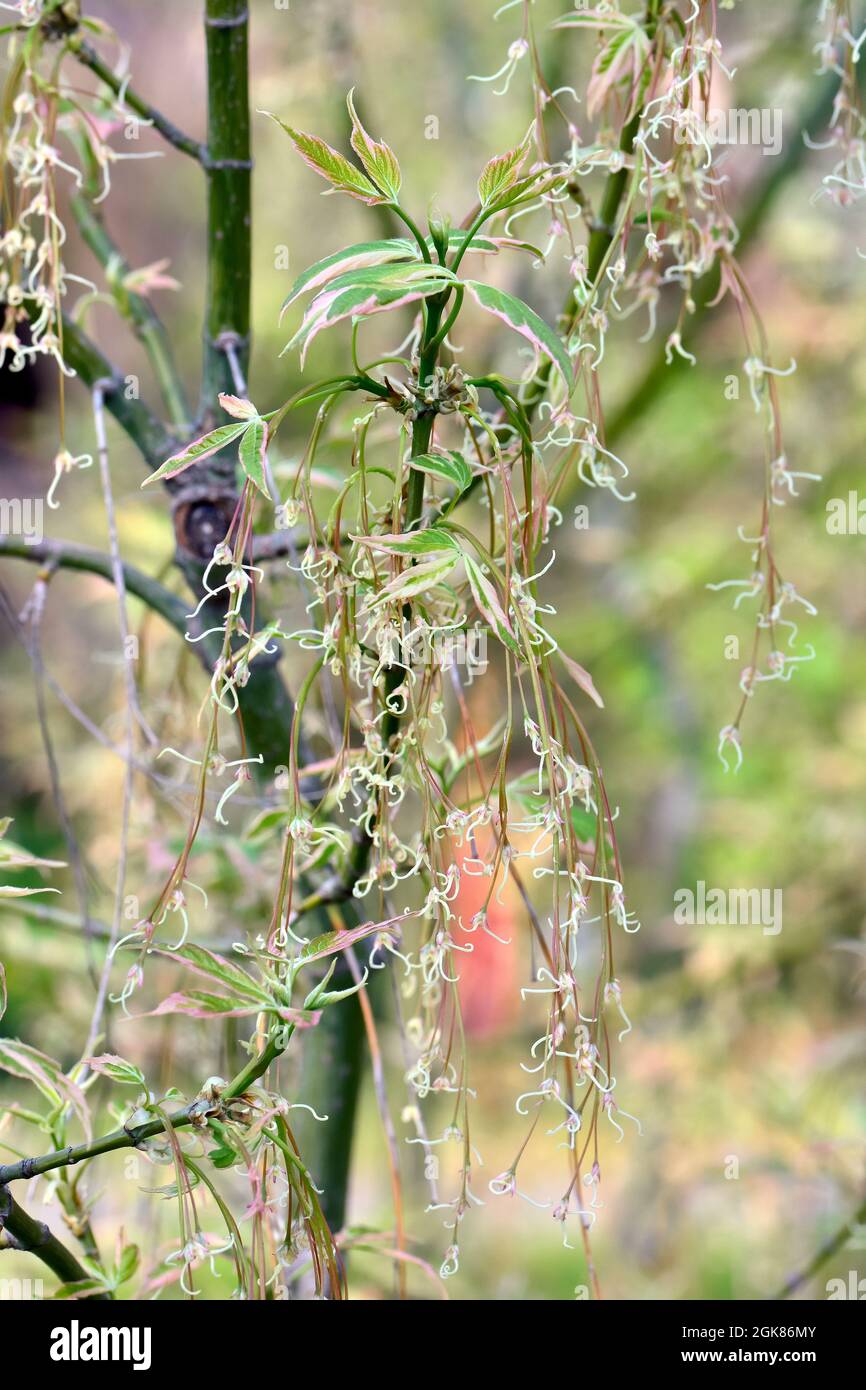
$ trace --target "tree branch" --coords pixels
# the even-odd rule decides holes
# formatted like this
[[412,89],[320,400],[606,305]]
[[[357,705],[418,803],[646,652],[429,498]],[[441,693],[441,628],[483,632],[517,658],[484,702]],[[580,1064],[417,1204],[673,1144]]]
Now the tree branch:
[[200,163],[204,163],[207,156],[206,146],[185,134],[128,86],[125,78],[119,76],[102,60],[97,51],[77,32],[67,42],[67,50],[80,62],[97,76],[116,96],[120,96],[123,104],[156,129],[172,146]]
[[[55,1169],[71,1167],[106,1153],[136,1146],[165,1132],[165,1119],[158,1118],[134,1127],[123,1127],[95,1140],[51,1152],[38,1157],[26,1158],[9,1165],[0,1165],[0,1193],[11,1181],[26,1181]],[[262,1076],[285,1049],[293,1031],[290,1024],[285,1033],[280,1029],[280,1042],[272,1037],[261,1053],[255,1055],[220,1094],[223,1102],[238,1098]],[[202,1113],[200,1101],[195,1100],[175,1114],[164,1117],[174,1130],[187,1127]]]
[[[44,1264],[65,1284],[86,1280],[90,1277],[72,1253],[54,1236],[46,1225],[31,1218],[18,1204],[5,1186],[0,1183],[0,1230],[4,1230],[9,1238],[11,1247],[32,1254]],[[111,1294],[102,1291],[82,1295],[83,1299],[110,1300]]]
[[[54,567],[95,574],[113,583],[112,561],[109,555],[98,550],[66,541],[45,540],[31,545],[19,537],[0,537],[0,556],[7,556]],[[123,563],[124,578],[127,591],[145,603],[147,607],[164,618],[166,622],[182,635],[191,627],[186,604],[157,581],[131,565]]]

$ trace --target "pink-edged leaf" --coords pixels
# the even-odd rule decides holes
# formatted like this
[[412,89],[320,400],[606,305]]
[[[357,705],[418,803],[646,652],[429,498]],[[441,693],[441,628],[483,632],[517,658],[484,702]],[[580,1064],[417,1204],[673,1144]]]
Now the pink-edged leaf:
[[3,1017],[6,1011],[8,1000],[7,983],[5,966],[0,961],[0,1020]]
[[392,149],[385,142],[375,142],[365,129],[356,113],[353,100],[353,90],[347,95],[347,104],[353,127],[350,143],[370,178],[379,189],[386,195],[389,201],[396,201],[402,182],[402,176],[398,160]]
[[299,962],[304,965],[332,956],[349,947],[380,932],[393,932],[393,928],[383,927],[381,923],[369,922],[351,928],[338,930],[326,933],[309,941],[300,953]]
[[270,999],[266,1005],[251,1005],[239,997],[217,995],[202,991],[191,990],[172,993],[154,1009],[137,1017],[163,1016],[169,1014],[180,1015],[197,1019],[236,1018],[252,1016],[262,1012],[270,1012],[300,1028],[314,1027],[321,1017],[317,1010],[305,1011],[277,1005]]
[[154,482],[173,478],[191,466],[213,455],[237,438],[247,427],[245,421],[221,426],[196,440],[179,453],[169,458],[161,466],[145,479],[141,486],[144,487]]
[[577,685],[590,697],[599,708],[604,708],[604,703],[594,684],[593,680],[589,672],[578,663],[559,649],[558,654],[568,672]]
[[569,391],[573,384],[573,371],[571,361],[561,340],[551,327],[533,310],[521,300],[500,289],[478,282],[466,281],[465,285],[480,307],[500,318],[530,343],[537,354],[541,353],[550,359],[560,372]]
[[108,1053],[84,1059],[86,1064],[92,1071],[105,1076],[109,1079],[120,1084],[130,1084],[145,1088],[146,1084],[145,1077],[139,1068],[117,1055]]
[[306,164],[338,190],[371,206],[389,201],[387,197],[381,193],[367,177],[335,149],[320,138],[294,129],[271,112],[263,112],[269,116],[287,133],[295,148]]
[[613,89],[622,79],[629,77],[632,83],[636,82],[649,51],[649,42],[642,26],[633,24],[631,28],[615,32],[595,58],[587,90],[587,113],[591,119],[597,115]]
[[325,258],[311,266],[297,278],[281,308],[280,318],[285,311],[303,292],[318,289],[341,274],[395,261],[414,261],[418,259],[418,249],[407,239],[395,238],[387,240],[360,243],[354,244]]
[[521,656],[520,648],[508,618],[501,604],[495,588],[483,573],[480,566],[469,555],[463,555],[467,576],[476,606],[483,617],[499,640],[517,656]]
[[189,943],[176,948],[153,946],[153,951],[186,965],[197,973],[262,1007],[271,1005],[272,1001],[269,993],[238,965],[215,952],[194,943]]
[[553,29],[558,29],[588,27],[596,30],[628,28],[635,25],[636,21],[618,11],[612,10],[608,4],[587,9],[583,9],[562,16],[549,26]]
[[225,411],[236,419],[247,421],[257,418],[259,413],[254,404],[247,399],[228,393],[219,393],[218,397],[220,404]]
[[91,1133],[89,1112],[84,1095],[80,1089],[63,1071],[60,1064],[45,1054],[15,1039],[3,1038],[0,1042],[0,1068],[19,1079],[30,1081],[53,1106],[69,1105],[74,1109],[88,1138]]
[[284,350],[300,345],[302,367],[310,345],[319,332],[347,318],[359,318],[394,309],[441,291],[447,284],[455,282],[456,278],[448,268],[418,262],[407,265],[399,264],[380,265],[340,275],[317,294],[308,308],[301,325]]
[[59,1286],[53,1295],[53,1299],[59,1301],[74,1301],[92,1297],[94,1293],[106,1292],[107,1288],[106,1281],[88,1277],[77,1281],[65,1283]]

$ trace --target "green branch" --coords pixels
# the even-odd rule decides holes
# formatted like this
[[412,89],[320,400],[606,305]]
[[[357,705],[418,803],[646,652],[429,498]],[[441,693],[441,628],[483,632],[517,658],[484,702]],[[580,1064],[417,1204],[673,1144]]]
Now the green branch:
[[[31,544],[20,538],[0,536],[0,555],[21,559],[47,566],[95,574],[113,583],[113,569],[110,555],[95,549],[70,542],[49,540]],[[126,562],[123,567],[125,585],[128,593],[139,599],[150,609],[164,618],[167,623],[182,635],[191,627],[186,604],[157,581]]]

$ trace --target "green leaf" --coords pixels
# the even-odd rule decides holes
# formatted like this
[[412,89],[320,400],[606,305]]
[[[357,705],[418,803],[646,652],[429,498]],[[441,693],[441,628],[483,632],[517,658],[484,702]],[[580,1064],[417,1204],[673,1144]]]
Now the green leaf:
[[137,1271],[140,1261],[140,1252],[138,1246],[130,1244],[124,1247],[115,1270],[115,1286],[119,1286],[128,1281]]
[[205,459],[216,453],[237,438],[247,427],[247,421],[239,421],[234,423],[221,426],[196,440],[179,453],[169,458],[140,485],[144,487],[154,482],[174,477],[192,465]]
[[216,1147],[208,1152],[209,1161],[218,1169],[224,1169],[230,1167],[234,1164],[239,1161],[239,1154],[229,1146],[224,1144]]
[[104,1280],[90,1279],[84,1279],[76,1281],[65,1283],[58,1287],[53,1296],[53,1300],[64,1301],[71,1301],[87,1297],[97,1292],[107,1292],[107,1286]]
[[84,1059],[92,1071],[105,1076],[111,1080],[120,1084],[131,1084],[146,1089],[146,1080],[140,1069],[116,1054],[103,1054],[101,1055]]
[[208,1128],[217,1142],[214,1148],[208,1151],[207,1157],[215,1167],[222,1169],[229,1167],[239,1160],[240,1155],[229,1141],[229,1136],[225,1126],[215,1119],[208,1119]]
[[569,391],[573,385],[573,373],[571,361],[560,338],[538,314],[521,300],[497,288],[478,282],[466,281],[465,286],[482,308],[498,317],[531,343],[536,353],[542,353],[550,359],[560,372]]
[[388,201],[387,197],[381,193],[367,177],[336,150],[318,137],[294,129],[270,112],[263,112],[276,122],[288,135],[304,162],[339,191],[343,192],[371,206]]
[[477,188],[480,202],[484,208],[489,207],[515,184],[529,148],[529,135],[519,146],[490,160],[484,168],[479,178]]
[[280,807],[271,807],[259,812],[245,831],[244,838],[251,841],[265,838],[273,832],[283,831],[292,818],[292,814],[288,809]]
[[402,182],[402,177],[399,163],[393,151],[385,142],[374,142],[358,118],[354,105],[352,88],[347,97],[347,104],[353,127],[350,142],[368,175],[380,190],[385,193],[389,201],[396,202]]
[[442,479],[456,486],[461,494],[468,489],[472,482],[472,471],[462,454],[449,450],[447,454],[425,454],[411,460],[412,468]]
[[467,576],[476,605],[482,616],[502,643],[519,658],[522,654],[512,628],[494,587],[487,578],[478,564],[470,555],[464,554],[464,560]]
[[239,447],[240,464],[245,475],[263,495],[270,499],[271,497],[266,478],[265,469],[268,430],[266,422],[259,417],[250,422],[241,437]]

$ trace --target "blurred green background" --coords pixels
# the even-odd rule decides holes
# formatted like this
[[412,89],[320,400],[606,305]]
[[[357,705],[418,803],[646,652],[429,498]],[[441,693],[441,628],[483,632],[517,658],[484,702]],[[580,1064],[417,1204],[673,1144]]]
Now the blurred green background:
[[[737,319],[728,301],[711,313],[700,340],[699,365],[660,383],[649,409],[617,435],[638,496],[627,505],[575,486],[568,502],[590,505],[589,530],[574,530],[568,506],[544,590],[559,643],[592,672],[606,709],[582,709],[617,804],[628,894],[644,928],[618,943],[618,970],[633,1028],[618,1063],[617,1100],[643,1123],[602,1155],[604,1207],[591,1236],[602,1289],[607,1298],[769,1298],[863,1200],[866,769],[865,536],[827,534],[826,501],[862,487],[864,324],[863,213],[813,198],[827,164],[811,153],[787,177],[747,254],[746,269],[778,362],[798,361],[797,375],[780,386],[790,468],[822,475],[775,516],[780,569],[820,610],[800,628],[818,654],[789,683],[761,686],[745,718],[743,771],[726,777],[714,753],[718,729],[733,717],[751,638],[751,610],[704,586],[749,572],[737,525],[752,535],[761,515],[763,424],[749,399]],[[462,218],[485,158],[518,142],[533,115],[526,71],[519,67],[507,98],[466,76],[495,72],[520,28],[517,9],[492,20],[493,3],[293,0],[289,10],[252,0],[252,103],[346,148],[345,91],[356,86],[367,126],[399,151],[409,206],[421,217],[431,200]],[[486,1180],[508,1167],[525,1131],[512,1103],[527,1081],[520,1068],[542,1013],[519,1002],[530,964],[517,944],[466,968],[476,1145],[484,1160],[475,1183],[486,1204],[464,1222],[462,1272],[446,1286],[452,1299],[565,1299],[587,1281],[582,1254],[564,1249],[551,1213],[486,1193]],[[296,354],[278,357],[288,335],[277,314],[294,273],[338,247],[379,233],[375,211],[320,194],[320,185],[268,119],[254,116],[254,350],[249,389],[261,409],[272,409],[301,384]],[[203,293],[203,186],[194,164],[171,151],[159,160],[117,163],[105,216],[133,267],[167,256],[183,292],[157,295],[191,394],[196,394]],[[0,922],[11,1000],[2,1027],[71,1064],[86,1033],[93,998],[78,937],[4,906]],[[122,737],[122,693],[112,592],[100,579],[63,573],[52,580],[43,636],[47,669],[109,739]],[[785,151],[800,139],[797,113],[815,97],[813,6],[744,5],[722,18],[737,103],[785,110]],[[182,127],[203,135],[203,49],[199,5],[191,0],[91,3],[131,46],[134,85]],[[14,838],[38,854],[66,858],[34,711],[29,659],[3,625],[2,812],[15,816]],[[111,915],[122,765],[47,695],[68,808],[87,856],[95,917]],[[38,495],[48,486],[57,436],[55,381],[44,372],[2,378],[3,495]],[[256,926],[266,908],[273,863],[240,839],[205,831],[198,879],[208,882],[214,935]],[[151,1260],[171,1237],[171,1206],[138,1190],[167,1180],[164,1169],[130,1170],[110,1156],[91,1169],[95,1232],[109,1246],[120,1221]],[[162,1019],[112,1025],[112,1048],[141,1063],[155,1087],[221,1071],[220,1040],[196,1024]],[[158,619],[147,620],[140,672],[146,710],[165,744],[184,737],[204,690],[200,671]],[[160,497],[139,492],[142,469],[131,445],[111,426],[111,455],[126,558],[174,585],[172,530]],[[701,879],[711,886],[782,888],[784,928],[676,926],[673,891]],[[128,891],[148,902],[185,830],[179,809],[142,795],[134,811]],[[392,1221],[384,1142],[367,1082],[350,1219],[387,1229]],[[106,546],[97,469],[65,478],[48,534]],[[601,377],[609,410],[626,401],[661,341],[638,345],[642,315],[612,327]],[[552,320],[563,297],[567,265],[511,261],[490,271]],[[403,1152],[412,1249],[438,1267],[446,1241],[439,1214],[423,1214],[427,1194],[417,1150]],[[533,10],[541,47],[581,91],[590,41],[545,29],[563,7],[540,0]],[[96,306],[87,327],[153,398],[145,361],[109,307]],[[758,150],[734,149],[727,166],[734,217],[774,169]],[[532,1196],[558,1196],[564,1158],[548,1140],[534,1147],[523,1183]],[[351,1263],[354,1297],[390,1297],[392,1276],[383,1258],[358,1254]],[[801,1293],[823,1298],[826,1279],[866,1271],[866,1240],[854,1240]],[[326,377],[343,366],[347,334],[339,329],[313,346],[306,377]],[[87,398],[71,384],[69,442],[75,453],[93,448]],[[382,1031],[399,1134],[404,1096],[400,1042],[386,1022]],[[0,576],[18,613],[33,581],[33,568],[2,559]],[[501,689],[492,672],[471,691],[475,714],[496,718]],[[296,458],[310,418],[289,417],[276,463]],[[477,315],[459,333],[470,361],[493,351]],[[68,264],[86,276],[100,273],[71,230]],[[275,609],[291,602],[286,572],[275,566],[267,594]],[[36,1271],[29,1260],[4,1254],[2,1275]],[[50,878],[74,912],[70,873]],[[24,1129],[0,1128],[0,1142],[27,1146]],[[421,1275],[409,1274],[416,1296],[436,1296]],[[725,659],[728,636],[739,636],[742,659]],[[727,399],[728,374],[739,374],[739,400]],[[543,243],[544,221],[519,228]],[[55,1207],[37,1209],[60,1230]],[[141,149],[163,148],[144,130]]]

